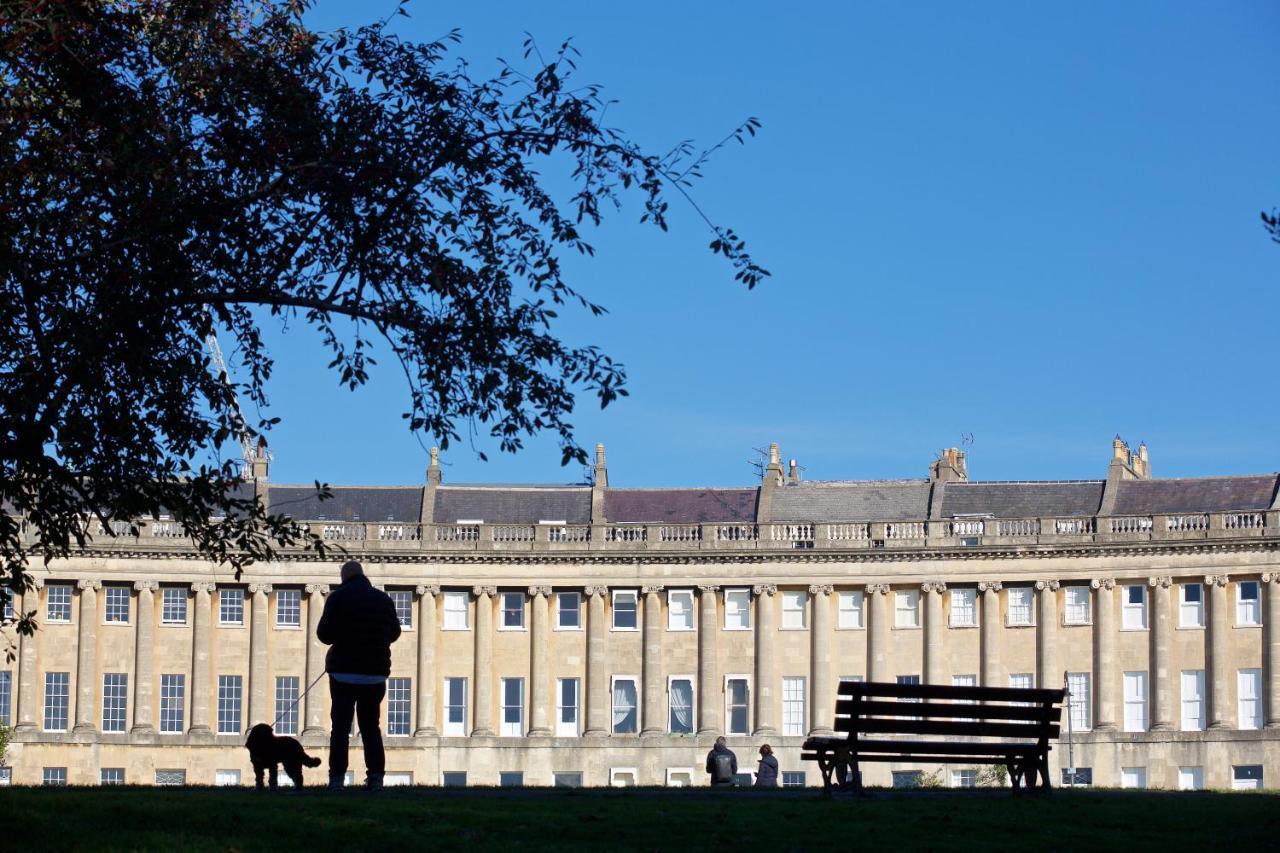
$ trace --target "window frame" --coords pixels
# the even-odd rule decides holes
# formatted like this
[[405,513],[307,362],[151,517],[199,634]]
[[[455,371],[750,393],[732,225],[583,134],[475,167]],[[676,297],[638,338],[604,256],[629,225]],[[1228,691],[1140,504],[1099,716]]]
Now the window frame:
[[[504,632],[519,632],[526,631],[528,626],[527,611],[527,596],[524,592],[516,590],[505,590],[498,593],[499,602],[498,615],[498,630]],[[519,616],[519,625],[507,625],[507,615],[517,612]],[[508,607],[509,597],[518,597],[519,603],[518,611]]]
[[[777,594],[780,598],[780,611],[779,630],[786,631],[800,631],[807,630],[809,626],[808,611],[809,595],[806,590],[779,590]],[[789,616],[793,622],[798,614],[800,624],[788,624]],[[762,606],[768,606],[767,602],[762,599]]]
[[[273,627],[278,630],[300,630],[302,626],[301,610],[302,592],[300,588],[285,587],[276,589],[273,593],[274,603],[274,616]],[[292,602],[296,600],[296,606],[291,603],[284,611],[288,613],[296,610],[296,622],[282,622],[282,603],[286,600]]]
[[[443,616],[441,626],[441,631],[471,631],[470,608],[470,593],[462,590],[444,590],[441,595]],[[450,607],[451,602],[462,602],[462,608]],[[452,616],[456,619],[460,617],[461,624],[450,624]]]
[[[728,673],[723,676],[724,728],[725,734],[729,736],[750,736],[752,729],[752,707],[753,689],[752,678],[750,674]],[[731,702],[732,695],[729,684],[735,681],[742,681],[745,685],[745,699],[741,705],[745,722],[744,731],[735,731],[732,726],[732,720],[733,710],[740,706]]]
[[[837,630],[865,630],[866,623],[865,614],[865,590],[842,590],[837,592]],[[854,614],[856,624],[847,624],[845,618],[849,614]],[[847,601],[856,602],[856,607],[845,607]]]
[[[103,584],[103,591],[104,608],[103,613],[103,625],[127,626],[130,624],[132,616],[132,588],[121,584]],[[124,619],[112,618],[114,608],[118,616],[121,601],[113,601],[112,597],[119,598],[120,593],[124,594],[123,599]]]
[[[159,701],[159,725],[157,729],[158,734],[180,736],[185,734],[187,722],[186,707],[186,684],[185,673],[161,673],[158,694]],[[165,725],[171,724],[176,710],[178,727],[174,729]],[[177,696],[172,695],[175,684],[178,689]],[[177,708],[172,704],[176,698]],[[167,683],[166,679],[177,679]]]
[[[446,737],[466,737],[470,710],[470,697],[469,678],[465,676],[443,676],[442,685],[442,707],[441,736]],[[451,702],[450,684],[455,681],[460,682],[461,686],[461,703]],[[456,722],[450,720],[450,709],[461,708],[461,720]]]
[[[230,674],[224,673],[217,676],[216,733],[220,735],[240,735],[243,731],[243,689],[244,677],[240,674]],[[234,728],[224,725],[224,721],[230,723],[230,714],[224,716],[223,710],[234,708]],[[234,700],[234,706],[230,704]]]
[[[1262,610],[1261,603],[1262,599],[1261,584],[1258,580],[1244,580],[1235,582],[1236,591],[1235,600],[1236,606],[1235,623],[1236,627],[1260,627],[1262,623]],[[1245,588],[1252,588],[1256,595],[1251,599],[1243,598]],[[1252,618],[1248,621],[1241,617],[1252,610]]]
[[[1204,584],[1197,582],[1185,582],[1179,584],[1178,600],[1179,610],[1178,629],[1205,629],[1205,603]],[[1186,599],[1187,593],[1193,588],[1197,590],[1199,597],[1198,601],[1190,602]],[[1187,618],[1189,610],[1187,609],[1193,605],[1194,621],[1189,622]]]
[[[693,632],[696,628],[696,620],[695,615],[696,603],[693,589],[681,588],[667,590],[667,632]],[[675,602],[677,598],[682,599],[687,603],[682,605],[684,614],[687,624],[683,625],[675,624],[677,613]]]
[[[583,594],[578,591],[569,590],[556,592],[556,614],[554,631],[575,631],[579,632],[583,630],[582,608]],[[563,613],[568,612],[562,606],[565,599],[571,596],[576,604],[572,610],[577,625],[567,626],[563,623]]]
[[[893,629],[910,630],[920,629],[922,623],[920,611],[921,589],[899,589],[893,591],[894,598],[893,613]],[[903,601],[914,601],[914,605],[910,607],[901,606]],[[904,614],[909,614],[911,621],[904,624],[903,620]]]
[[[1138,733],[1150,731],[1150,683],[1149,672],[1144,670],[1122,672],[1122,731],[1129,733]],[[1130,685],[1135,683],[1141,686],[1140,696],[1131,699]],[[1141,713],[1140,725],[1132,720],[1138,708]]]
[[[239,628],[244,627],[244,616],[245,590],[241,587],[219,588],[218,627],[234,627]],[[225,617],[229,609],[239,614],[238,620],[228,621]],[[228,602],[234,603],[239,606],[228,607]],[[238,602],[236,598],[238,594]]]
[[[1264,687],[1262,677],[1263,669],[1254,667],[1237,668],[1236,691],[1237,706],[1236,723],[1237,730],[1246,731],[1260,730],[1264,727],[1263,696]],[[1251,705],[1252,714],[1246,718],[1247,703]],[[1245,697],[1246,685],[1249,686],[1252,697]]]
[[[70,671],[46,671],[42,696],[42,731],[52,733],[68,732],[70,725],[69,711],[70,705]],[[50,704],[51,699],[60,700],[60,706]],[[61,693],[51,692],[51,687],[60,688]],[[56,725],[60,713],[61,726]],[[51,718],[55,725],[50,725]]]
[[[609,731],[611,736],[638,736],[643,728],[641,682],[638,675],[630,674],[616,674],[610,676],[610,708]],[[617,705],[615,699],[618,683],[631,683],[631,690],[634,700],[632,707],[635,719],[634,726],[634,731],[617,731]]]
[[[978,616],[977,593],[976,587],[957,587],[948,589],[950,610],[948,624],[952,628],[978,628]],[[957,596],[961,596],[967,602],[965,608],[957,609]],[[967,620],[961,621],[957,619],[957,612],[963,614],[967,612],[968,616]]]
[[[1190,790],[1204,790],[1204,777],[1202,765],[1181,765],[1176,769],[1178,770],[1177,781],[1177,790],[1181,791]],[[1190,785],[1184,784],[1184,779],[1190,779]]]
[[128,732],[128,672],[103,672],[102,677],[101,714],[101,733],[120,734]]
[[[752,627],[752,592],[750,587],[727,587],[723,589],[724,601],[724,616],[722,624],[722,630],[729,631],[750,631]],[[730,617],[730,607],[731,595],[735,599],[739,596],[745,596],[745,605],[740,606],[736,601],[733,612],[745,624],[731,625],[729,621]]]
[[[581,733],[581,679],[576,677],[560,677],[556,679],[556,737],[579,737]],[[572,706],[564,704],[564,686],[567,682],[573,684],[573,702]],[[573,710],[572,733],[567,730],[568,725],[563,718],[565,709],[571,706]]]
[[[672,674],[667,676],[667,734],[679,736],[695,736],[698,728],[697,719],[697,682],[696,675],[690,674]],[[675,732],[674,698],[673,684],[677,681],[686,681],[689,685],[689,731]]]
[[[1206,698],[1205,694],[1206,680],[1206,673],[1204,669],[1196,670],[1180,670],[1179,675],[1179,730],[1186,732],[1200,732],[1206,729]],[[1188,676],[1191,676],[1190,683],[1194,685],[1197,696],[1189,697],[1187,688],[1189,681]],[[1195,725],[1189,726],[1187,722],[1193,718],[1188,715],[1188,708],[1195,708]]]
[[[160,626],[165,627],[185,627],[188,623],[190,588],[176,585],[165,585],[160,587],[161,603],[161,613]],[[171,604],[175,611],[180,611],[181,618],[171,614]]]
[[[783,676],[780,683],[779,698],[781,703],[780,734],[785,737],[801,737],[807,734],[808,726],[808,679],[803,676]],[[794,695],[798,686],[798,698]],[[789,712],[791,717],[788,721]]]
[[[1145,790],[1148,786],[1147,781],[1148,775],[1146,766],[1131,766],[1129,767],[1121,767],[1120,788],[1130,790]],[[1135,780],[1137,784],[1129,784],[1130,777]]]
[[[525,678],[519,676],[499,677],[500,703],[499,736],[504,737],[523,737],[525,733],[526,707],[525,688]],[[514,705],[509,703],[508,688],[512,683],[517,687],[518,695],[518,702]],[[508,712],[515,708],[518,718],[513,722],[508,720]]]
[[[640,628],[639,605],[639,591],[635,589],[612,589],[610,597],[610,630],[616,632],[638,632]],[[630,611],[634,625],[628,626],[619,626],[618,619],[619,613],[627,613],[629,609],[617,607],[620,598],[624,600],[629,599],[631,603]]]
[[413,686],[411,677],[399,676],[392,676],[387,678],[386,701],[386,732],[389,737],[404,737],[413,735]]
[[[1067,711],[1072,731],[1084,732],[1093,730],[1093,684],[1092,671],[1069,671],[1065,672],[1065,678],[1070,694]],[[1071,686],[1073,680],[1084,685],[1082,691]],[[1084,694],[1082,699],[1076,698],[1080,693]],[[1077,709],[1082,712],[1078,715],[1074,714]]]
[[[414,591],[407,589],[390,589],[385,591],[391,599],[396,612],[398,622],[402,631],[405,632],[414,630]],[[402,612],[401,603],[407,599],[407,603]]]
[[[1120,630],[1125,631],[1143,631],[1148,630],[1149,623],[1148,614],[1149,595],[1146,586],[1139,584],[1123,584],[1121,623]],[[1134,603],[1131,600],[1131,590],[1139,590],[1142,601]],[[1141,623],[1137,625],[1131,623],[1136,621]]]
[[[1006,627],[1020,628],[1035,627],[1034,587],[1028,585],[1023,586],[1011,586],[1005,587],[1006,595]],[[1025,612],[1025,618],[1016,618],[1016,617]],[[1015,604],[1015,595],[1018,600]]]
[[[45,599],[46,624],[71,624],[73,620],[73,609],[74,585],[69,583],[50,583],[45,586],[46,593]],[[65,606],[65,619],[61,615],[55,618],[53,609],[55,605],[54,596],[55,591],[58,592],[58,600],[56,604],[60,613]],[[64,592],[67,600],[61,601]]]
[[298,710],[300,703],[301,677],[294,675],[275,675],[273,699],[274,697],[275,721],[274,726],[277,734],[292,736],[299,734],[300,724]]
[[120,767],[100,767],[99,780],[99,786],[111,786],[124,785],[126,782],[126,768]]
[[[1063,587],[1064,593],[1063,626],[1084,626],[1091,625],[1093,613],[1092,591],[1090,586],[1081,584],[1072,584]],[[1078,611],[1083,607],[1083,618],[1072,618],[1073,608]],[[1072,603],[1072,597],[1083,593],[1083,603]]]

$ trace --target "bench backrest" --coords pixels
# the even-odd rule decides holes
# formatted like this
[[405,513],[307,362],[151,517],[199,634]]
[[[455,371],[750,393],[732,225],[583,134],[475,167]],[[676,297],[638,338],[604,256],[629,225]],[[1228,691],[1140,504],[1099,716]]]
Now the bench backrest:
[[927,685],[878,682],[842,682],[839,687],[834,728],[854,739],[864,734],[900,734],[1012,738],[1045,742],[1058,737],[1064,690]]

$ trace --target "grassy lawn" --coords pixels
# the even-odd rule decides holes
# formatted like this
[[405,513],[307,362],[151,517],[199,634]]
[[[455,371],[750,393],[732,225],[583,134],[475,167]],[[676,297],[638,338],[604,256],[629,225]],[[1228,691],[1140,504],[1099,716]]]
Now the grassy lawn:
[[774,851],[874,849],[1093,850],[1105,848],[1191,850],[1210,845],[1225,851],[1280,848],[1280,795],[1268,793],[1057,791],[1050,797],[1014,796],[1004,791],[881,791],[863,799],[838,798],[829,803],[808,790],[767,793],[660,789],[616,790],[399,788],[371,796],[354,790],[337,796],[315,791],[258,794],[240,789],[117,788],[0,788],[0,818],[5,850],[181,849],[186,850],[392,850],[424,848],[482,850],[571,849],[594,845],[609,849],[662,850],[744,849]]

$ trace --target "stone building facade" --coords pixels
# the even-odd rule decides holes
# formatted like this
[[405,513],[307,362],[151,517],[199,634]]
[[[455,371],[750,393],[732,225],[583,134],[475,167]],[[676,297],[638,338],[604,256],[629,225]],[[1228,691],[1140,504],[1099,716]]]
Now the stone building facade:
[[[405,631],[395,646],[384,723],[389,783],[490,785],[705,785],[704,757],[716,735],[726,734],[744,773],[753,769],[759,744],[773,744],[787,784],[820,784],[818,772],[798,759],[806,735],[829,732],[840,679],[919,680],[925,683],[1071,687],[1071,708],[1051,758],[1056,773],[1072,764],[1081,784],[1175,788],[1275,786],[1280,778],[1280,526],[1276,476],[1152,479],[1145,447],[1133,452],[1117,438],[1105,480],[984,482],[968,480],[963,452],[946,450],[922,480],[806,481],[784,471],[775,446],[760,485],[733,489],[626,489],[609,487],[603,449],[598,447],[594,486],[471,486],[443,484],[434,453],[424,486],[335,488],[332,501],[315,502],[310,488],[268,484],[265,460],[256,466],[256,488],[270,503],[308,521],[333,546],[362,561],[372,581],[394,595]],[[0,667],[0,716],[14,731],[1,781],[17,784],[248,784],[251,776],[242,740],[250,724],[274,721],[324,758],[329,698],[315,628],[338,561],[293,552],[235,579],[195,556],[176,522],[163,518],[142,522],[138,535],[100,530],[82,554],[33,569],[37,583],[18,607],[37,611],[41,628],[33,638],[12,639],[17,656]],[[865,769],[868,784],[900,782],[919,766],[874,765]],[[945,782],[969,785],[973,771],[948,767]]]

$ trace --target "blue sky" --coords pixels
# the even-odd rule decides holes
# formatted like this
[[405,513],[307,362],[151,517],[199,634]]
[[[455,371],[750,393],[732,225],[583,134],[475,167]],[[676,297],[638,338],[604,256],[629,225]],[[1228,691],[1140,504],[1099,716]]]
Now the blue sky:
[[[580,79],[604,84],[613,123],[656,150],[688,137],[709,143],[752,114],[765,125],[757,140],[717,156],[695,194],[712,216],[743,234],[774,278],[749,293],[705,250],[708,236],[689,210],[676,210],[668,235],[639,224],[634,204],[591,235],[598,257],[569,263],[576,285],[612,311],[606,319],[569,315],[560,330],[573,343],[599,343],[628,367],[631,397],[603,411],[585,395],[574,421],[582,444],[606,443],[614,486],[749,484],[751,449],[775,441],[815,479],[923,477],[937,449],[971,434],[970,475],[979,479],[1103,477],[1113,434],[1148,443],[1158,477],[1256,472],[1280,469],[1275,341],[1280,253],[1259,225],[1258,212],[1280,204],[1279,3],[831,3],[827,4],[522,2],[466,3],[415,3],[396,26],[406,35],[428,39],[460,26],[465,40],[456,51],[484,73],[499,55],[518,61],[524,30],[549,47],[570,35],[582,52]],[[313,335],[297,325],[270,337],[276,352],[272,479],[279,482],[418,483],[427,454],[399,417],[408,402],[402,379],[388,367],[354,395],[339,388]],[[445,458],[447,482],[560,482],[580,480],[580,468],[561,468],[555,441],[546,438],[514,457],[455,445]],[[319,0],[309,17],[316,27],[354,26],[385,15],[391,3]]]

